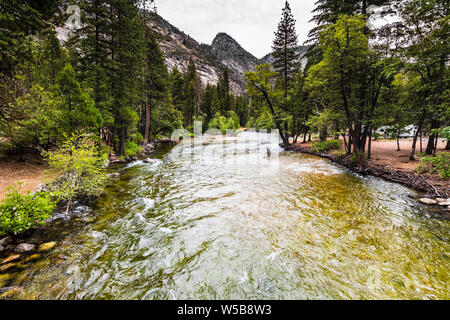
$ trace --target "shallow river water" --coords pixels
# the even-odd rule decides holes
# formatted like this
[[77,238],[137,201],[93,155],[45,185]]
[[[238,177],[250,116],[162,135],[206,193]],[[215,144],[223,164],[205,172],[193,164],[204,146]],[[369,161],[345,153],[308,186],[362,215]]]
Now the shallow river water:
[[140,161],[113,169],[122,175],[108,186],[106,193],[90,211],[79,207],[79,217],[69,222],[57,222],[62,228],[47,232],[48,240],[58,240],[55,249],[9,277],[9,284],[23,288],[14,298],[36,299],[438,299],[449,299],[450,243],[449,239],[450,221],[413,200],[419,195],[404,187],[371,177],[360,177],[324,159],[302,154],[281,152],[277,144],[253,133],[244,133],[239,138],[207,139],[192,146],[189,139],[172,149],[158,150],[155,163],[147,164]]

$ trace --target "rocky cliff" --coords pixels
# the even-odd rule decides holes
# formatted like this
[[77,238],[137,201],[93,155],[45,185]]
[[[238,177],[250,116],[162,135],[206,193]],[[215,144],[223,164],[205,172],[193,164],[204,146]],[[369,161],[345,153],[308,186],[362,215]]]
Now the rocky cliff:
[[197,67],[198,72],[204,84],[209,83],[216,84],[225,67],[229,70],[230,82],[230,86],[232,91],[237,94],[242,94],[245,90],[245,84],[243,80],[243,75],[246,71],[251,70],[261,61],[245,50],[231,37],[224,33],[220,33],[216,36],[211,45],[200,43],[171,24],[155,13],[150,13],[148,22],[152,29],[157,34],[161,48],[165,55],[167,64],[170,69],[175,66],[182,71],[186,70],[190,58],[192,57]]

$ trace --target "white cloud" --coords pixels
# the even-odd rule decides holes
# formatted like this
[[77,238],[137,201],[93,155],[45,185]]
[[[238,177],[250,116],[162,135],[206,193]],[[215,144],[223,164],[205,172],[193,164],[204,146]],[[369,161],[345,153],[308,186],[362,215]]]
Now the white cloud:
[[[216,34],[220,32],[225,32],[233,37],[247,50],[259,58],[270,52],[272,43],[277,26],[281,18],[281,13],[284,6],[285,0],[156,0],[158,12],[162,17],[198,41],[204,43],[211,43]],[[300,45],[307,39],[308,32],[315,25],[309,22],[313,16],[312,12],[316,0],[291,0],[290,4],[295,18],[297,22],[296,27]]]

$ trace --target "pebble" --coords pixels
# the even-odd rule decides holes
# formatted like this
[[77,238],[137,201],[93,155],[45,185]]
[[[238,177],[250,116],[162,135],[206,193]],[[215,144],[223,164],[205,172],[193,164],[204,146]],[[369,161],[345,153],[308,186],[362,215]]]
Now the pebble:
[[15,254],[17,255],[12,255],[2,261],[1,264],[5,264],[10,262],[21,258],[21,255],[19,254]]
[[438,202],[436,200],[427,198],[422,198],[418,200],[420,201],[420,202],[424,204],[431,205],[437,204]]
[[15,252],[22,253],[33,251],[35,249],[35,245],[34,244],[22,243],[15,247]]
[[5,298],[5,297],[9,297],[22,291],[23,291],[23,289],[19,287],[15,286],[14,287],[10,287],[0,288],[1,297],[0,295],[0,297]]
[[25,259],[24,262],[26,262],[39,259],[42,256],[39,254],[34,254],[30,256]]
[[14,268],[18,266],[18,264],[16,263],[11,263],[4,265],[0,266],[0,272],[4,272],[12,268]]
[[43,252],[51,250],[56,244],[56,242],[46,242],[48,243],[41,244],[38,249],[39,252]]

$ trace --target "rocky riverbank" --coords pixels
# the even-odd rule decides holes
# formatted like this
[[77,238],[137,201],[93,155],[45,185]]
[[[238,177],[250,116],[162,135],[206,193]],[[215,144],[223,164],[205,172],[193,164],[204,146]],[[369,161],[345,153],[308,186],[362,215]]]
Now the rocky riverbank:
[[425,193],[423,198],[417,200],[428,205],[437,205],[441,206],[443,210],[450,213],[450,183],[446,180],[442,179],[436,175],[426,174],[419,174],[415,172],[405,170],[377,164],[367,161],[363,170],[358,169],[356,164],[348,157],[344,157],[331,153],[319,153],[312,151],[310,147],[303,147],[297,144],[291,145],[285,148],[286,151],[291,151],[314,155],[331,160],[333,162],[341,165],[361,175],[369,175],[381,178],[387,181],[398,183],[412,189]]
[[[57,247],[60,242],[64,242],[64,238],[74,221],[84,223],[94,220],[90,206],[95,199],[78,199],[74,204],[74,209],[69,211],[66,215],[64,204],[58,207],[44,226],[35,227],[20,235],[3,235],[0,239],[0,299],[5,299],[15,294],[22,289],[10,283],[11,274],[18,272],[28,267],[29,265],[38,261],[48,252]],[[151,143],[144,147],[142,152],[139,156],[120,159],[116,156],[112,156],[107,164],[107,168],[117,164],[124,164],[136,161],[141,160],[145,163],[152,163],[156,161],[149,157],[154,151],[156,144],[171,144],[172,142],[163,140]],[[120,177],[120,173],[113,172],[108,175],[113,179]],[[42,190],[46,188],[42,183],[33,190]]]

